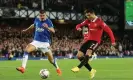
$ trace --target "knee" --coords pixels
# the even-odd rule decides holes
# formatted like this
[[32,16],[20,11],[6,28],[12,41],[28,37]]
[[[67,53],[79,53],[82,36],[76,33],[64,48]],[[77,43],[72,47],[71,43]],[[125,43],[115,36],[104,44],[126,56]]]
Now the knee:
[[92,50],[88,49],[86,55],[88,55],[90,58],[92,55]]
[[82,57],[81,55],[76,55],[76,56],[78,59]]
[[76,56],[77,58],[80,57],[78,54]]
[[28,53],[31,53],[33,51],[32,47],[28,47],[30,46],[26,47],[24,51]]
[[30,53],[36,50],[36,47],[30,44],[28,44],[24,51]]
[[31,51],[31,50],[26,48],[24,51],[25,52],[30,53]]
[[76,56],[78,58],[79,58],[83,57],[83,53],[82,52],[78,52]]

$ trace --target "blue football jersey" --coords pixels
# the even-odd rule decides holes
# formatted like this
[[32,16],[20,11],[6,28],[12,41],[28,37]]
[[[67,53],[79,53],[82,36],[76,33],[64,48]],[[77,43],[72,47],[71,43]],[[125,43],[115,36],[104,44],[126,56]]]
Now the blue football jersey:
[[52,21],[49,19],[43,20],[45,21],[40,21],[39,18],[35,18],[34,25],[35,27],[35,31],[34,40],[42,42],[49,42],[50,43],[51,42],[51,38],[50,31],[48,29],[44,28],[43,24],[45,23],[49,26],[47,27],[54,27]]

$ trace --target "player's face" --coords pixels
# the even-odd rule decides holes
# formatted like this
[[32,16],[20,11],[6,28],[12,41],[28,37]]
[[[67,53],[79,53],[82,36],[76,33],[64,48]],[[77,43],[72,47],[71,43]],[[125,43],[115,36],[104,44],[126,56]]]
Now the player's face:
[[46,13],[42,13],[44,14],[39,14],[40,20],[42,21],[46,20],[46,16],[47,18]]
[[94,15],[96,14],[92,13],[85,13],[85,15],[89,20],[93,20],[94,19]]

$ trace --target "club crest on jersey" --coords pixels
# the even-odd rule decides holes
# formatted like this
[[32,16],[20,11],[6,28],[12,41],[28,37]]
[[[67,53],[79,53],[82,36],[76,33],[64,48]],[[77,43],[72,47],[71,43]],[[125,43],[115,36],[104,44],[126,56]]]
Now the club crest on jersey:
[[93,23],[93,27],[97,27],[97,24],[95,23]]
[[42,28],[36,28],[36,31],[39,32],[43,32],[45,30]]

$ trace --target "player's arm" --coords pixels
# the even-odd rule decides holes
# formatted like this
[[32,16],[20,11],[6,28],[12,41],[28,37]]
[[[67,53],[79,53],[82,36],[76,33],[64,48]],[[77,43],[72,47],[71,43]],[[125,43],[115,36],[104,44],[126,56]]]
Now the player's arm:
[[103,29],[109,36],[111,40],[113,46],[115,46],[115,40],[114,35],[112,31],[108,25],[106,25],[106,22],[105,24],[102,20],[101,22],[101,26]]
[[43,24],[46,25],[44,27],[48,29],[50,32],[55,33],[55,29],[52,27],[48,27],[48,25],[47,24]]
[[44,23],[43,26],[50,31],[50,32],[55,33],[55,30],[53,25],[50,19],[48,23],[49,24]]
[[34,24],[31,25],[27,28],[21,31],[25,32],[29,30],[34,28]]
[[53,28],[49,28],[47,29],[53,33],[55,33],[55,29]]
[[87,25],[88,21],[87,19],[81,23],[77,25],[76,26],[76,30],[81,31],[82,29],[81,28],[86,25]]

